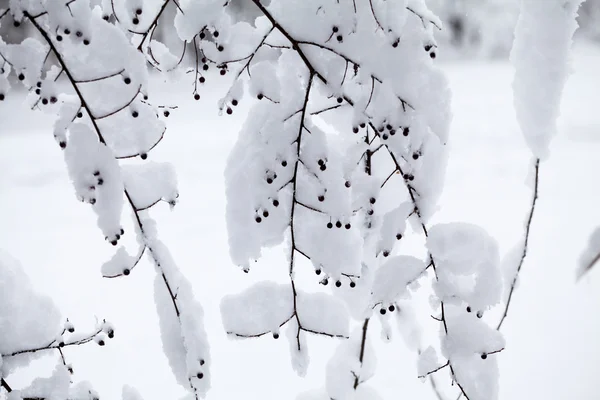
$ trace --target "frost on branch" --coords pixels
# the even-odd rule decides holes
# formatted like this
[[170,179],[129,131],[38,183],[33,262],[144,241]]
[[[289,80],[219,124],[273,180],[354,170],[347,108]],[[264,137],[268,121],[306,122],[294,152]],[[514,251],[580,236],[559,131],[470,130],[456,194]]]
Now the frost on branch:
[[556,121],[558,117],[562,92],[569,73],[569,56],[573,35],[578,26],[576,19],[578,9],[583,0],[550,0],[541,2],[537,0],[522,0],[520,15],[515,30],[515,38],[511,54],[511,60],[515,68],[513,87],[515,108],[519,125],[529,147],[536,158],[544,158],[548,156],[550,141],[556,133]]
[[459,386],[464,396],[471,400],[498,399],[498,367],[494,355],[504,349],[505,343],[501,333],[484,322],[482,318],[485,311],[500,301],[502,293],[502,280],[499,265],[499,252],[497,242],[479,226],[463,223],[436,224],[429,232],[427,246],[435,263],[437,280],[434,289],[441,302],[441,321],[443,325],[441,332],[441,344],[442,354],[448,361],[445,366],[449,367],[453,378]]

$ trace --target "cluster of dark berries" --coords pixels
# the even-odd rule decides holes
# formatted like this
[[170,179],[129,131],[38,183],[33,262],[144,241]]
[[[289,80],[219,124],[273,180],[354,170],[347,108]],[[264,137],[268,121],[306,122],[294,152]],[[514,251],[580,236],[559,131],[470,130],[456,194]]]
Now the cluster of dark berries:
[[355,134],[359,133],[359,126],[361,130],[362,129],[366,128],[366,124],[365,122],[361,122],[358,126],[353,126],[353,133]]
[[231,102],[231,106],[228,106],[227,107],[226,112],[229,116],[230,115],[233,113],[232,105],[234,107],[236,107],[239,103],[237,99],[232,99]]
[[[78,30],[78,31],[75,32],[75,36],[80,39],[82,39],[82,43],[87,47],[90,43],[90,39],[86,38],[84,38],[83,32],[82,32]],[[68,36],[71,34],[71,30],[68,28],[64,28],[62,32],[63,32],[64,35]],[[56,35],[56,40],[59,41],[59,42],[63,40],[63,36],[58,31]]]
[[392,136],[395,136],[398,131],[402,132],[403,136],[407,137],[408,136],[410,132],[410,128],[408,127],[400,127],[402,126],[395,127],[389,123],[385,124],[383,124],[378,127],[378,130],[380,138],[385,141],[389,139],[391,135]]
[[385,315],[389,309],[389,312],[394,312],[396,308],[395,307],[393,304],[391,305],[389,305],[387,309],[384,307],[383,306],[380,310],[380,314],[382,315]]
[[[343,224],[339,219],[335,224],[336,228],[342,228],[343,225],[345,228],[346,229],[351,229],[351,225],[348,221],[346,224]],[[334,225],[330,220],[326,225],[328,229],[332,229]]]
[[[120,240],[121,236],[124,235],[124,231],[121,227],[119,233],[115,234],[112,239],[109,239],[109,237],[106,237],[105,239],[110,241],[111,245],[115,246],[118,244],[118,240]],[[124,269],[124,274],[127,275],[128,275],[130,271],[127,273],[126,274]]]
[[134,25],[138,25],[140,21],[139,18],[143,11],[141,8],[136,8],[138,9],[134,10],[134,14],[132,18],[132,22]]
[[[476,316],[481,319],[483,316],[483,311],[480,310],[476,312]],[[467,312],[470,313],[472,312],[472,310],[470,306],[467,306],[466,309]]]
[[[193,378],[202,379],[204,378],[204,375],[202,371],[198,371],[193,377]],[[202,366],[205,364],[205,361],[202,359],[199,360],[199,365]]]
[[319,167],[320,171],[325,171],[327,169],[326,160],[320,159],[319,160],[318,158],[317,163]]
[[336,39],[339,43],[342,43],[343,41],[343,36],[340,32],[339,34],[339,29],[337,26],[333,26],[332,29],[332,36],[335,35]]
[[424,46],[425,51],[428,52],[431,59],[435,59],[436,57],[436,53],[434,48],[433,45],[429,44],[428,44]]

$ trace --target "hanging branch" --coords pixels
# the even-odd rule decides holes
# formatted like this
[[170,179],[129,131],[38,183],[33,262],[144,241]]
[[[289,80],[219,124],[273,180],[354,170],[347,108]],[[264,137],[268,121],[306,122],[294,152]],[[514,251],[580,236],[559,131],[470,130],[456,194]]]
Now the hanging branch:
[[534,184],[531,203],[528,214],[528,218],[526,223],[523,243],[523,247],[520,260],[515,274],[511,283],[511,286],[503,314],[498,324],[496,329],[500,330],[504,321],[507,316],[510,305],[520,272],[527,254],[530,230],[538,196],[539,178],[539,169],[540,159],[536,158],[533,165],[534,173]]

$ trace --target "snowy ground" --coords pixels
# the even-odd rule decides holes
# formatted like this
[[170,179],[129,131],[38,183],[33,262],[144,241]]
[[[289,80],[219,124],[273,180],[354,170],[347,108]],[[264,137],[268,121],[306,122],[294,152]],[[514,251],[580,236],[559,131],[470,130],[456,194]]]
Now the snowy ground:
[[[0,247],[21,261],[38,289],[52,296],[65,316],[74,321],[80,331],[93,325],[95,317],[109,319],[116,327],[116,338],[103,348],[94,345],[66,350],[66,357],[73,363],[77,379],[90,379],[106,400],[119,398],[121,384],[135,385],[148,400],[173,399],[183,393],[174,380],[161,349],[152,292],[153,269],[146,261],[126,279],[102,280],[99,267],[114,251],[103,239],[90,209],[75,199],[58,146],[53,141],[45,115],[24,111],[17,100],[9,100],[0,105]],[[559,126],[560,136],[553,142],[551,159],[541,165],[540,197],[533,225],[530,251],[510,314],[503,328],[507,338],[508,349],[500,354],[501,400],[599,399],[600,388],[595,380],[600,372],[600,272],[596,271],[576,285],[574,280],[577,260],[593,227],[600,222],[598,172],[600,168],[600,90],[600,48],[579,44],[576,49],[573,75],[567,85]],[[173,212],[162,206],[153,213],[159,223],[159,230],[204,306],[213,355],[213,386],[208,399],[292,399],[295,393],[323,385],[323,367],[334,345],[330,339],[311,339],[311,365],[306,379],[296,378],[291,369],[286,341],[267,338],[250,341],[230,341],[224,336],[219,313],[220,296],[239,291],[252,281],[282,273],[277,267],[281,251],[272,251],[248,277],[230,264],[225,228],[223,174],[224,164],[243,117],[243,107],[232,116],[218,117],[212,99],[205,95],[199,103],[165,93],[165,99],[178,102],[181,108],[170,116],[168,136],[150,157],[174,162],[178,172],[182,200]],[[505,254],[520,236],[530,194],[524,184],[530,156],[519,133],[514,114],[510,89],[512,70],[506,62],[488,63],[469,62],[444,65],[454,93],[454,118],[446,186],[435,221],[468,221],[483,225],[498,239]],[[417,379],[414,358],[400,340],[380,345],[377,329],[372,331],[380,356],[377,377],[372,381],[386,398],[434,399],[430,387]],[[23,387],[33,374],[49,375],[52,361],[45,359],[9,378],[12,387]]]

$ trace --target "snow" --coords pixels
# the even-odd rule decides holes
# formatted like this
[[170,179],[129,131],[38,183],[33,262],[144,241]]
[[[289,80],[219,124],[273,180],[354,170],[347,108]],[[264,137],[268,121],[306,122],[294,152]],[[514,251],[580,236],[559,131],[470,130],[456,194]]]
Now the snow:
[[[68,359],[74,366],[77,379],[90,379],[103,398],[118,398],[125,381],[138,388],[145,399],[181,397],[183,391],[176,385],[162,351],[156,316],[151,306],[155,272],[145,257],[130,278],[101,280],[97,269],[115,250],[97,237],[92,210],[75,202],[64,163],[42,114],[29,114],[14,98],[0,105],[0,192],[0,219],[7,228],[0,230],[2,245],[22,261],[37,291],[49,294],[77,327],[93,314],[110,317],[119,331],[109,346],[69,349]],[[578,185],[578,207],[572,208],[572,192],[564,190],[564,182],[577,171],[577,179],[593,179],[597,164],[597,113],[590,112],[598,102],[596,70],[600,59],[596,48],[585,46],[576,51],[575,74],[567,83],[559,132],[551,146],[554,156],[542,165],[539,224],[533,226],[530,252],[504,328],[507,350],[483,360],[474,355],[472,363],[498,362],[500,373],[500,399],[596,399],[595,369],[600,353],[596,338],[600,335],[597,306],[599,302],[595,270],[575,286],[573,276],[580,252],[600,217],[595,206],[598,196],[595,185]],[[324,367],[339,340],[305,335],[311,362],[304,380],[296,378],[289,365],[287,344],[281,340],[228,341],[223,329],[218,298],[220,293],[240,293],[252,282],[268,279],[289,284],[285,258],[276,251],[266,250],[261,265],[245,275],[231,265],[223,220],[226,205],[223,179],[224,155],[230,150],[241,122],[235,116],[219,118],[210,96],[190,105],[171,88],[162,95],[182,108],[170,117],[168,134],[153,156],[158,161],[172,161],[178,173],[181,201],[172,214],[165,206],[151,210],[161,223],[160,231],[206,309],[205,323],[213,354],[211,396],[218,398],[282,398],[323,385]],[[522,232],[522,216],[531,192],[522,184],[530,160],[511,112],[510,69],[506,63],[487,64],[475,63],[445,66],[454,94],[455,120],[450,137],[447,182],[440,201],[442,206],[431,222],[466,221],[482,225],[497,241],[502,255]],[[419,383],[414,353],[398,340],[385,345],[378,340],[379,321],[373,319],[373,346],[379,359],[377,372],[367,385],[377,388],[384,399],[400,394],[415,398],[435,399],[429,386]],[[35,376],[47,376],[56,363],[54,358],[9,375],[13,387],[25,388]],[[296,279],[317,291],[313,267],[300,260]],[[124,244],[135,246],[134,229],[129,218],[124,218]],[[423,248],[406,234],[398,251],[411,253]],[[418,318],[425,317],[428,331],[440,326],[416,303]],[[499,317],[492,309],[482,319],[493,323]],[[54,338],[63,325],[59,317],[49,337]],[[449,388],[448,371],[440,371],[439,380]],[[206,91],[223,93],[217,80]],[[560,365],[542,362],[550,352]],[[211,134],[199,134],[198,120]],[[187,80],[181,86],[186,95],[189,88]],[[427,334],[421,341],[431,343]]]
[[561,97],[566,80],[570,73],[569,61],[573,35],[578,26],[576,21],[577,11],[583,0],[553,0],[542,2],[535,0],[522,0],[520,13],[515,30],[515,39],[510,58],[516,70],[513,84],[515,109],[520,126],[527,143],[535,157],[544,159],[549,155],[549,142],[557,133],[556,123],[559,113]]

